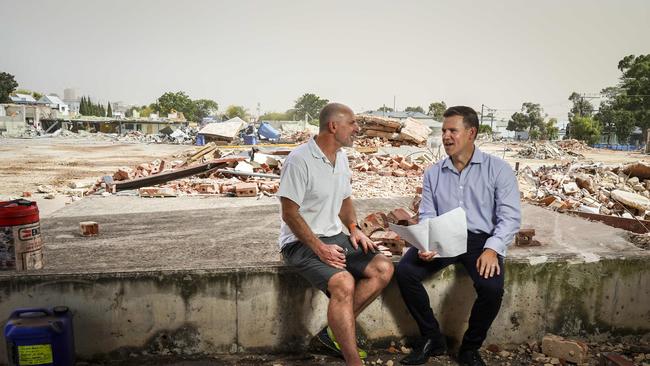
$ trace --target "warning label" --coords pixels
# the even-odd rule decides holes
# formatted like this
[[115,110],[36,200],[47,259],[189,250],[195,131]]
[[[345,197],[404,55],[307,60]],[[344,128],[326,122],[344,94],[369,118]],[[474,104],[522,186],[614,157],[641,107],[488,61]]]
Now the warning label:
[[50,344],[42,344],[40,345],[17,346],[18,350],[19,360],[19,366],[38,365],[49,364],[53,363],[52,349]]

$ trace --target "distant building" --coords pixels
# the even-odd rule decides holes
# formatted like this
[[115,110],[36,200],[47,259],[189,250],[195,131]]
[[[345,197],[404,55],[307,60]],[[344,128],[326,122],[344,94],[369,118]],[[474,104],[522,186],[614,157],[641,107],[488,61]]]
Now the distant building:
[[65,116],[69,115],[69,106],[61,100],[58,96],[54,95],[46,95],[37,101],[39,104],[43,104],[53,109],[58,111],[61,115]]
[[68,88],[64,89],[64,95],[63,102],[68,105],[70,114],[75,115],[79,114],[80,102],[80,98],[78,98],[76,91],[76,89],[72,88]]
[[33,97],[32,95],[26,94],[14,93],[16,94],[10,95],[11,102],[15,104],[36,104],[37,102]]

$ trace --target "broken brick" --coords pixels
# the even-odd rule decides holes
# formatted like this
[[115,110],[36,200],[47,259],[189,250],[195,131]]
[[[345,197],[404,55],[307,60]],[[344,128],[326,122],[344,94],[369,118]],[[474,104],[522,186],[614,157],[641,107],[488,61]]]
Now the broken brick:
[[533,239],[535,233],[535,229],[527,228],[529,229],[522,229],[516,234],[515,239],[515,245],[520,246],[537,246],[541,245],[539,241]]
[[99,227],[97,222],[89,221],[83,221],[85,222],[80,222],[80,234],[83,236],[93,236],[98,235],[99,231]]
[[256,183],[240,183],[235,186],[235,192],[237,197],[253,197],[257,196],[258,192],[258,187]]
[[376,212],[368,215],[362,222],[360,226],[363,233],[367,236],[371,236],[375,231],[382,230],[388,227],[388,219],[386,215],[380,212]]
[[387,231],[379,231],[375,232],[371,235],[370,239],[374,241],[378,241],[389,248],[390,252],[397,255],[402,255],[403,249],[406,245],[405,241],[400,238],[395,232],[389,230]]
[[410,219],[415,216],[415,213],[406,208],[401,207],[393,210],[387,215],[389,222],[400,225],[407,225]]
[[140,197],[173,197],[178,196],[173,188],[165,187],[143,187],[139,189],[139,193]]

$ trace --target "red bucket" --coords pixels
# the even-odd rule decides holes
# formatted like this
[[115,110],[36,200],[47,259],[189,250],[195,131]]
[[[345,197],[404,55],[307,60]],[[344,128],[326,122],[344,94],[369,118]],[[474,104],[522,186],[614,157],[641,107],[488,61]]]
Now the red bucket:
[[40,230],[39,212],[36,202],[21,199],[12,201],[0,201],[0,270],[22,270],[41,269],[43,266],[43,255],[42,251],[43,247]]

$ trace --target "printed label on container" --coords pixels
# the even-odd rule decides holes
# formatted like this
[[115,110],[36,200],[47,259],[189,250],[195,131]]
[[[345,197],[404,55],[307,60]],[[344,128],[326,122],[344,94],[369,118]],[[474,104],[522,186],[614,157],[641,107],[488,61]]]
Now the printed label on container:
[[49,364],[53,363],[52,348],[50,344],[41,344],[39,345],[17,346],[18,350],[19,360],[19,366],[27,366]]

